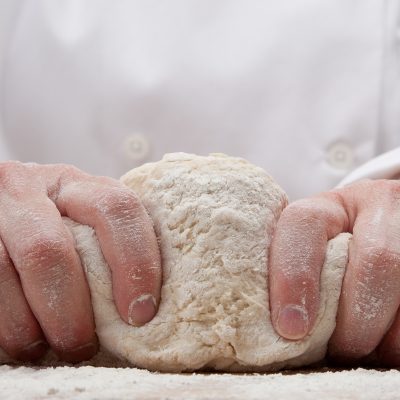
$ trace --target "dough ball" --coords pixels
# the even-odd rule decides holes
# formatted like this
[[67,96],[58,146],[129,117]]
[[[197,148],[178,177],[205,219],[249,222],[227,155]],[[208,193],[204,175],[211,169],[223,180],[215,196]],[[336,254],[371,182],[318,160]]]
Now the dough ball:
[[329,242],[325,261],[321,275],[321,303],[316,324],[311,334],[303,340],[294,342],[282,339],[275,332],[270,322],[268,291],[268,250],[276,223],[287,202],[286,194],[263,170],[242,159],[216,154],[205,157],[181,153],[166,155],[161,161],[144,165],[131,171],[122,177],[122,181],[137,193],[153,220],[161,251],[163,270],[163,282],[160,307],[154,319],[143,327],[133,327],[126,324],[119,316],[113,301],[110,271],[104,260],[93,229],[64,219],[76,239],[76,246],[84,266],[91,291],[98,336],[102,347],[119,359],[150,370],[177,372],[211,368],[228,371],[266,371],[312,363],[324,357],[328,341],[335,327],[335,319],[342,280],[347,260],[349,234],[342,234]]

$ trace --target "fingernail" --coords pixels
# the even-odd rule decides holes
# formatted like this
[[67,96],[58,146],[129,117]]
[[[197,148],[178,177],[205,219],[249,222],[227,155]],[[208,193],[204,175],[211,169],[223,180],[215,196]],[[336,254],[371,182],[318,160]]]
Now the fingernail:
[[97,353],[98,349],[98,344],[97,339],[95,342],[91,342],[77,347],[73,349],[60,352],[56,352],[61,360],[71,363],[75,363],[85,361],[90,359]]
[[139,297],[132,302],[129,307],[128,316],[129,320],[129,324],[136,326],[141,326],[150,321],[154,316],[156,312],[156,301],[154,297],[150,294],[146,294]]
[[303,338],[308,331],[309,323],[307,311],[301,306],[297,305],[288,305],[280,310],[277,321],[278,330],[280,335],[288,339],[293,340],[297,340]]
[[20,350],[17,356],[18,360],[23,361],[31,361],[36,360],[44,355],[48,348],[48,347],[47,343],[41,340],[34,342]]

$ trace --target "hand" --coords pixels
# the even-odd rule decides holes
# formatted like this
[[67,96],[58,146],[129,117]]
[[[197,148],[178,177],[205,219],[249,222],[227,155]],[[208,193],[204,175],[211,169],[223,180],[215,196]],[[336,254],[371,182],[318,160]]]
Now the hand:
[[91,176],[71,166],[24,164],[17,162],[9,162],[0,164],[0,337],[0,346],[14,358],[31,360],[42,356],[48,344],[63,360],[75,362],[90,358],[98,351],[89,289],[76,250],[72,236],[63,223],[61,216],[67,216],[80,223],[92,226],[95,230],[105,258],[111,268],[115,302],[118,310],[124,321],[133,325],[142,325],[153,318],[160,297],[161,271],[160,255],[151,221],[144,208],[131,190],[111,178]]
[[327,241],[342,232],[352,232],[353,236],[349,249],[349,261],[344,278],[337,317],[337,325],[329,344],[329,352],[332,357],[342,361],[352,361],[361,359],[375,350],[382,365],[400,367],[400,182],[394,180],[379,180],[375,181],[363,181],[344,188],[321,194],[311,198],[297,201],[288,206],[283,212],[277,226],[270,250],[270,301],[273,326],[282,337],[295,340],[303,338],[313,328],[319,305],[319,286],[320,272],[324,259]]

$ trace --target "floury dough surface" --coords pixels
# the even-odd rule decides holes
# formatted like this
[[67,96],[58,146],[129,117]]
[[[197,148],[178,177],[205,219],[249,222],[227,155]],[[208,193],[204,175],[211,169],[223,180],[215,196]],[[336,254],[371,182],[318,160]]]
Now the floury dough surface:
[[160,162],[144,165],[131,171],[120,179],[136,192],[152,217],[160,246],[163,268],[163,284],[159,311],[151,322],[140,328],[127,325],[120,318],[113,302],[110,271],[104,260],[93,230],[65,219],[76,240],[76,246],[82,260],[91,290],[98,336],[102,347],[119,359],[127,361],[133,365],[153,370],[175,372],[201,369],[205,367],[229,371],[264,371],[312,363],[324,357],[328,340],[335,328],[335,318],[342,280],[347,260],[349,234],[343,234],[329,242],[324,266],[321,275],[321,304],[315,329],[305,340],[294,342],[281,339],[274,331],[270,322],[267,279],[268,250],[275,224],[287,202],[285,193],[263,170],[241,159],[215,154],[205,157],[179,153],[166,155]]

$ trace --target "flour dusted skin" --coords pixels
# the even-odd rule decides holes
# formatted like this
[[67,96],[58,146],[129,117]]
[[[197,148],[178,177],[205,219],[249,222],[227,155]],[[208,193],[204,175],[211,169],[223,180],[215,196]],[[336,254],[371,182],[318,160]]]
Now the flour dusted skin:
[[265,371],[308,364],[324,358],[328,341],[335,327],[335,319],[342,280],[347,260],[349,234],[342,234],[328,243],[326,258],[321,274],[321,303],[316,324],[311,334],[301,341],[288,341],[279,337],[271,326],[268,295],[268,250],[276,223],[287,202],[286,194],[263,170],[242,159],[216,154],[205,157],[181,153],[167,155],[159,162],[144,165],[129,172],[120,179],[137,193],[153,220],[161,251],[163,270],[163,282],[160,307],[154,319],[143,327],[132,327],[121,320],[113,301],[110,270],[103,257],[93,229],[64,219],[76,239],[76,247],[81,258],[90,286],[98,336],[102,347],[119,359],[150,370],[177,372],[209,368],[230,371]]

